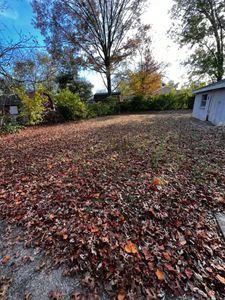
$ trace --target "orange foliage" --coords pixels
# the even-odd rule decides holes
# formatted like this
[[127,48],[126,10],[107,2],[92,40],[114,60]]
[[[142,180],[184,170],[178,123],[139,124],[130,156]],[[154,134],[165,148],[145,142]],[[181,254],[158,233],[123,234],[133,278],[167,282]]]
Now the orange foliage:
[[130,72],[129,75],[129,83],[130,89],[135,95],[148,96],[154,95],[156,91],[160,89],[161,85],[161,76],[159,73],[155,72],[150,72],[147,70],[141,70],[137,72]]

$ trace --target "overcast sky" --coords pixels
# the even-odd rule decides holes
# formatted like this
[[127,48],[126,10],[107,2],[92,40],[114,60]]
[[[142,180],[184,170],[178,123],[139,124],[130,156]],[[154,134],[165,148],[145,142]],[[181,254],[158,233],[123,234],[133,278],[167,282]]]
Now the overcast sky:
[[[187,55],[184,50],[179,48],[167,35],[167,32],[171,25],[171,19],[168,12],[172,5],[172,0],[150,0],[150,5],[143,17],[144,22],[152,25],[152,40],[153,54],[156,60],[169,64],[166,70],[166,74],[165,81],[174,80],[172,81],[183,83],[187,81],[187,77],[185,68],[181,66],[181,62]],[[40,39],[40,34],[31,26],[32,11],[29,0],[8,0],[10,7],[4,12],[0,12],[1,23],[7,24],[8,28],[16,27],[18,31],[21,30],[25,33],[32,33]],[[104,88],[100,75],[88,72],[86,75],[94,86],[94,91]],[[12,29],[9,34],[14,37],[14,32]]]

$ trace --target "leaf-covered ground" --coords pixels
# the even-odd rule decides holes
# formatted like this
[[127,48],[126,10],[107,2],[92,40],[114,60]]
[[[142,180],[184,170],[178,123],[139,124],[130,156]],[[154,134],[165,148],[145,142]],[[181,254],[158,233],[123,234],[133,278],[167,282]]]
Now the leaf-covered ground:
[[[103,118],[75,123],[27,129],[19,134],[0,138],[0,218],[22,226],[27,237],[26,246],[40,246],[55,264],[66,266],[68,276],[79,275],[83,285],[88,286],[96,298],[101,297],[102,287],[109,297],[116,297],[120,300],[125,299],[156,299],[163,297],[164,293],[177,296],[185,294],[193,296],[197,299],[225,299],[225,243],[219,231],[213,215],[216,211],[225,211],[225,130],[191,120],[190,115],[168,113],[153,115],[134,115]],[[73,299],[81,299],[78,291]]]

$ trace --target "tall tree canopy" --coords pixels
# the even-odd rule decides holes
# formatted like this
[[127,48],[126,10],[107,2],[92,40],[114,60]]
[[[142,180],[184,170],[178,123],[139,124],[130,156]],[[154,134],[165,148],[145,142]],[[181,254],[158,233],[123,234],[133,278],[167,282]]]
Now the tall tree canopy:
[[192,69],[192,75],[196,75],[200,77],[207,75],[213,80],[221,80],[224,74],[224,50],[225,8],[225,4],[224,0],[172,0],[175,2],[171,12],[172,13],[172,17],[178,21],[172,31],[175,33],[175,37],[179,42],[181,46],[186,45],[190,46],[193,50],[189,58],[185,63],[190,65]]
[[48,1],[44,0],[33,0],[33,9],[36,15],[35,22],[36,27],[40,29],[46,40],[49,50],[55,55],[64,53],[61,51],[70,49],[76,56],[79,62],[88,67],[102,74],[109,94],[112,92],[112,74],[122,61],[133,53],[137,46],[136,33],[143,9],[147,0],[52,0]]

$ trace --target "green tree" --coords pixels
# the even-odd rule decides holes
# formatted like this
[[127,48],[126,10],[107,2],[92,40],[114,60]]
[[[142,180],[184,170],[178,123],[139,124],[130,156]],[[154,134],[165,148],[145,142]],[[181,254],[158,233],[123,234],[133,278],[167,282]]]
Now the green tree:
[[181,46],[187,45],[193,50],[185,63],[191,67],[191,75],[201,77],[205,77],[207,74],[212,80],[216,80],[218,81],[222,79],[224,74],[224,40],[225,18],[225,6],[223,0],[174,0],[174,5],[171,12],[173,18],[177,21],[174,25],[172,32],[173,35],[178,41]]
[[21,100],[22,105],[21,106],[21,111],[20,115],[25,118],[27,125],[34,125],[38,124],[42,122],[45,110],[44,104],[47,100],[47,99],[43,94],[44,90],[42,86],[40,85],[32,96],[28,95],[26,92],[24,88],[18,88],[17,87],[16,92]]
[[84,79],[78,79],[75,74],[74,76],[72,73],[66,73],[58,76],[56,80],[59,86],[59,90],[68,89],[73,93],[78,94],[81,100],[83,101],[87,101],[91,98],[93,85]]

